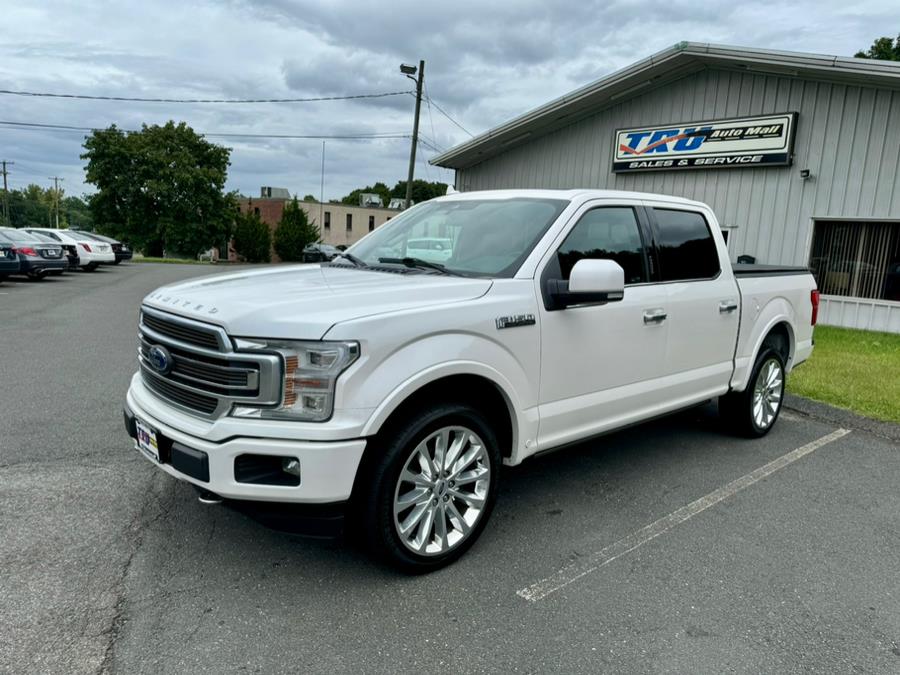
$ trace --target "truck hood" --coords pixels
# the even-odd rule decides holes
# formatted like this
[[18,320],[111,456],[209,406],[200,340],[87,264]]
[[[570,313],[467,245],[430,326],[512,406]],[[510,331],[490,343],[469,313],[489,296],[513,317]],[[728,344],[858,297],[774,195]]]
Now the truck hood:
[[491,280],[418,273],[400,274],[316,265],[303,265],[241,272],[207,277],[162,287],[144,297],[145,305],[189,318],[222,326],[231,336],[291,339],[321,339],[331,327],[344,321],[375,315],[470,300],[483,296],[491,286]]

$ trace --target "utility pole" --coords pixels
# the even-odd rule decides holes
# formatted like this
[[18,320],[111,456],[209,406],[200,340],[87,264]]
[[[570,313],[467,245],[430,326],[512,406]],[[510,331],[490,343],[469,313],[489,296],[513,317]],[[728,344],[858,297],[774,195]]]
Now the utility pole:
[[55,177],[48,177],[54,181],[54,200],[55,222],[55,229],[59,229],[59,181],[63,181],[65,179],[54,176]]
[[[416,99],[414,123],[410,155],[407,186],[405,204],[405,208],[409,208],[411,203],[417,143],[424,74],[425,64],[424,60],[420,60],[418,68],[418,74],[416,82]],[[409,79],[413,79],[410,75],[417,70],[413,67],[401,65],[401,70]]]
[[3,221],[6,227],[10,227],[11,223],[9,210],[7,176],[7,165],[14,165],[14,162],[9,162],[6,160],[2,160],[3,191]]

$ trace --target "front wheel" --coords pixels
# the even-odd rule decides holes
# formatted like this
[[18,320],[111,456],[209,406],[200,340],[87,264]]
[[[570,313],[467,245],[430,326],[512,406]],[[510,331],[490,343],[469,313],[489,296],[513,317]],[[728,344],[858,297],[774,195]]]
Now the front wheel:
[[748,385],[744,391],[729,393],[719,399],[720,414],[727,424],[740,434],[752,438],[762,437],[769,432],[777,419],[783,402],[785,382],[784,359],[778,351],[770,347],[765,347],[757,358]]
[[479,411],[465,404],[440,404],[412,416],[391,434],[384,448],[372,448],[383,453],[374,469],[362,513],[363,526],[368,545],[382,559],[406,572],[421,573],[435,570],[456,560],[473,544],[485,527],[496,499],[501,457],[496,435],[490,424]]

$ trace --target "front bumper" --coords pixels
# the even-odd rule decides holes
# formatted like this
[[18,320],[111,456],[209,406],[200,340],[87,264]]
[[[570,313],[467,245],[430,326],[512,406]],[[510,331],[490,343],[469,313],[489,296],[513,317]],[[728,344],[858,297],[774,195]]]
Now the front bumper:
[[[159,468],[176,478],[193,484],[227,499],[300,504],[332,504],[349,500],[366,443],[365,438],[339,441],[312,441],[277,438],[231,437],[217,443],[182,432],[142,407],[129,389],[124,412],[126,429],[132,438],[136,438],[135,418],[152,427],[160,440],[161,462],[146,458]],[[257,455],[298,459],[300,467],[299,485],[280,485],[243,482],[236,479],[236,459],[243,455]]]

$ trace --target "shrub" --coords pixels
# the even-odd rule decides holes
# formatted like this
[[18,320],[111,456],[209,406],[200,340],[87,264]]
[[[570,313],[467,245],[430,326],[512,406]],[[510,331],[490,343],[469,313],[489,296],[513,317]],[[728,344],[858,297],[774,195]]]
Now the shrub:
[[245,213],[238,213],[235,219],[235,225],[233,238],[235,251],[248,262],[269,262],[271,258],[270,250],[271,244],[271,237],[268,225],[261,221],[259,215],[251,211]]

